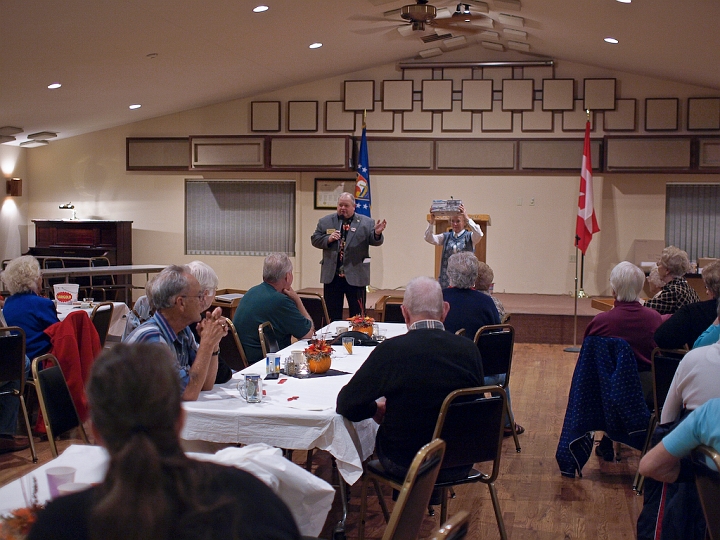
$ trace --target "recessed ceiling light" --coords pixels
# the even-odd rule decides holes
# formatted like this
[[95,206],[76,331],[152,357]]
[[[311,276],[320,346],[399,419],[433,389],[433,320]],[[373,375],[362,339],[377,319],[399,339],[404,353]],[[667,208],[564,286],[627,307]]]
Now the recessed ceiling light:
[[611,37],[608,37],[604,38],[604,41],[611,44],[617,44],[620,42],[615,38]]
[[631,3],[632,0],[617,0],[618,2],[623,3],[627,3],[627,4]]
[[50,143],[46,140],[29,140],[20,143],[20,146],[26,148],[35,148],[39,147],[46,146]]
[[323,46],[323,44],[318,42],[316,42],[309,45],[310,50],[311,49],[317,49]]
[[47,86],[48,89],[56,89],[61,87],[62,85],[59,83],[53,83]]
[[33,133],[28,135],[27,138],[33,140],[45,140],[57,137],[57,133],[53,132],[46,131],[42,131],[42,132]]
[[129,110],[130,109],[132,110],[141,108],[141,105],[139,104],[133,104],[129,106]]
[[264,5],[259,5],[254,8],[253,7],[253,12],[258,13],[260,13],[268,10],[269,8],[268,6]]

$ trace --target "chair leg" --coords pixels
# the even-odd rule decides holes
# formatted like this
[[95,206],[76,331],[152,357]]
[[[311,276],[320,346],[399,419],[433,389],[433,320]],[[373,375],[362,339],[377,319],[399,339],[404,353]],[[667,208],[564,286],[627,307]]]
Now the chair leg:
[[313,449],[308,449],[307,451],[306,462],[305,467],[308,472],[311,472],[312,466],[313,453]]
[[[641,452],[640,459],[648,452],[657,423],[657,418],[654,413],[651,416],[647,434],[645,442]],[[638,470],[635,475],[633,482],[632,488],[639,496],[642,492],[642,487],[644,483],[644,479]]]
[[363,475],[361,489],[361,496],[360,517],[358,527],[358,536],[359,540],[364,540],[364,534],[366,513],[367,503],[367,485],[369,480],[367,474]]
[[441,488],[441,509],[440,524],[444,523],[447,519],[447,509],[448,503],[447,488]]
[[494,510],[496,518],[501,539],[503,540],[507,540],[507,534],[505,528],[504,522],[500,508],[499,501],[497,495],[496,489],[493,482],[488,484],[490,492]]
[[382,492],[378,481],[374,478],[372,479],[378,500],[380,506],[386,523],[390,522],[389,521],[390,515],[387,506],[385,502],[383,493]]
[[507,409],[508,418],[509,418],[512,431],[512,434],[516,448],[516,452],[521,452],[521,448],[519,442],[518,436],[516,430],[516,426],[513,413],[509,406]]
[[24,420],[29,441],[32,459],[33,463],[37,463],[38,459],[34,443],[32,431],[27,410],[23,396],[19,394],[19,398]]

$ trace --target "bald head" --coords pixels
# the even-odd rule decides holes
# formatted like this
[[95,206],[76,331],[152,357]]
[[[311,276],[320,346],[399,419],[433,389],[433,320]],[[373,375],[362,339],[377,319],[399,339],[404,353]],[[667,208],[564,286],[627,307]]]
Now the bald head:
[[407,324],[411,324],[419,320],[425,320],[429,319],[443,321],[448,310],[449,306],[443,299],[442,291],[438,281],[428,277],[417,277],[410,281],[407,286],[404,296],[403,305],[403,312]]

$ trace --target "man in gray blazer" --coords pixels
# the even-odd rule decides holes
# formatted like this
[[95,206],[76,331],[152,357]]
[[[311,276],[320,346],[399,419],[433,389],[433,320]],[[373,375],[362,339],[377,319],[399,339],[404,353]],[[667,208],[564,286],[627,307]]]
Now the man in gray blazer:
[[383,232],[386,226],[385,219],[374,222],[371,218],[355,213],[355,198],[351,193],[343,192],[338,199],[337,212],[320,219],[311,239],[312,246],[323,250],[321,281],[324,285],[324,295],[331,320],[342,320],[343,298],[347,298],[350,316],[358,314],[365,308],[365,288],[370,282],[369,246],[379,246],[384,242]]

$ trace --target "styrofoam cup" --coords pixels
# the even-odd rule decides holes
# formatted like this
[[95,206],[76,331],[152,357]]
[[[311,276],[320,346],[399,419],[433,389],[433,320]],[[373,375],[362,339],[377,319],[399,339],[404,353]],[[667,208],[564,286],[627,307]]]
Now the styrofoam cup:
[[58,487],[64,484],[73,483],[76,471],[76,469],[72,467],[53,467],[46,470],[46,474],[51,498],[56,498],[59,494]]
[[53,285],[55,299],[58,304],[71,304],[76,301],[77,301],[78,297],[79,284],[65,283]]

